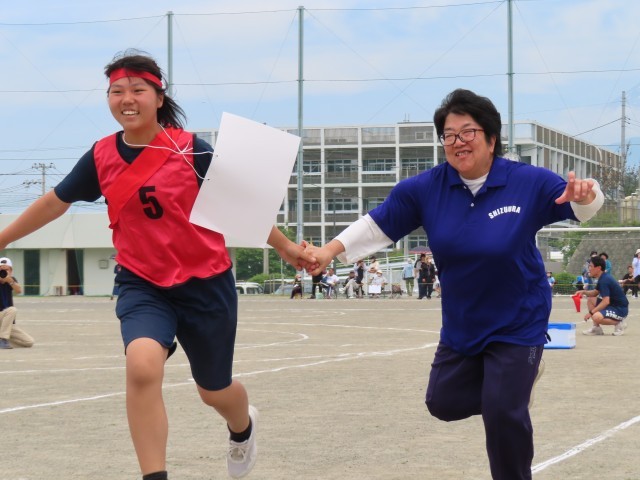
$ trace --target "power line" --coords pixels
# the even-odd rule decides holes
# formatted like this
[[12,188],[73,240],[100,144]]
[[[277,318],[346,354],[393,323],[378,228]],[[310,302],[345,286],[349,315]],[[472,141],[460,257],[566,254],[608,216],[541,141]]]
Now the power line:
[[573,135],[571,136],[576,137],[577,137],[598,129],[602,128],[606,126],[620,121],[620,118],[618,118],[602,125],[598,126],[586,131]]
[[[304,79],[308,83],[358,83],[400,81],[423,81],[457,79],[500,77],[506,74],[502,72],[495,73],[464,75],[445,75],[406,77],[383,77],[361,78],[342,78]],[[563,75],[589,74],[626,73],[639,72],[640,68],[630,68],[628,69],[575,70],[535,72],[514,72],[514,74],[524,76]],[[297,82],[297,78],[288,80],[247,81],[227,82],[222,82],[174,83],[175,86],[184,86],[188,87],[201,86],[245,86],[279,84],[289,84]],[[30,94],[35,93],[52,94],[64,93],[102,91],[105,89],[95,89],[42,90],[0,90],[0,94],[4,93],[9,94],[21,93]]]
[[94,24],[107,23],[121,22],[161,18],[167,16],[164,14],[160,15],[142,17],[122,18],[118,19],[100,20],[77,21],[71,22],[53,22],[31,23],[10,23],[0,22],[0,26],[10,27],[35,26],[49,26],[72,25]]
[[[452,4],[447,4],[427,6],[401,7],[380,7],[358,8],[324,8],[305,9],[315,11],[404,11],[434,9],[438,8],[465,7],[501,3],[505,0],[489,0],[489,1]],[[60,22],[32,22],[16,23],[0,22],[0,26],[11,27],[16,27],[78,25],[109,23],[125,22],[161,18],[166,16],[166,14],[158,15],[113,19]],[[192,13],[174,13],[174,16],[227,16],[244,15],[267,14],[289,12],[295,12],[297,9],[277,9],[273,10],[262,10],[230,12]],[[541,1],[539,0],[519,0],[522,1]]]

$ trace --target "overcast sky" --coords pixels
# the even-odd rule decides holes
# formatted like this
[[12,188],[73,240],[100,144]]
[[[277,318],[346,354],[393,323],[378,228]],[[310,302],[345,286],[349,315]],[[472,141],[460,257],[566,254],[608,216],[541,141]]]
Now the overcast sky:
[[[42,189],[34,164],[47,165],[46,189],[55,185],[94,141],[120,128],[107,110],[103,69],[116,52],[132,47],[151,53],[167,71],[168,11],[173,11],[173,65],[174,97],[187,113],[189,129],[217,129],[222,111],[226,111],[275,126],[297,126],[298,5],[304,6],[304,126],[392,124],[402,121],[432,121],[433,111],[445,95],[457,87],[469,88],[492,99],[507,122],[508,116],[508,1],[307,0],[250,0],[112,1],[106,2],[32,0],[5,5],[0,23],[2,129],[0,151],[0,213],[22,210]],[[627,141],[631,140],[632,162],[640,156],[640,2],[621,0],[513,0],[513,23],[514,120],[534,120],[620,153],[622,91],[626,91]]]

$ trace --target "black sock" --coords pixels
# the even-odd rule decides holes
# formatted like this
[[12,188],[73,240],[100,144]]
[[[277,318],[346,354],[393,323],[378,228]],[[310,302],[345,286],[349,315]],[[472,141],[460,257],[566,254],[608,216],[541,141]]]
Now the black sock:
[[243,442],[249,439],[252,429],[252,423],[250,418],[250,422],[248,427],[242,432],[238,433],[234,432],[228,427],[230,434],[230,440],[239,443]]
[[168,480],[168,475],[166,471],[161,471],[152,473],[144,475],[143,476],[143,480]]

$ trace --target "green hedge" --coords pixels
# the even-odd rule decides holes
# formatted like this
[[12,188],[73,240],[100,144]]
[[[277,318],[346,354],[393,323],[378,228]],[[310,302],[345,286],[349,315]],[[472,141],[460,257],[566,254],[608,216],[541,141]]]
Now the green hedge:
[[556,281],[554,288],[554,293],[564,295],[573,295],[576,291],[576,287],[571,283],[575,280],[575,276],[567,272],[560,272],[553,275]]

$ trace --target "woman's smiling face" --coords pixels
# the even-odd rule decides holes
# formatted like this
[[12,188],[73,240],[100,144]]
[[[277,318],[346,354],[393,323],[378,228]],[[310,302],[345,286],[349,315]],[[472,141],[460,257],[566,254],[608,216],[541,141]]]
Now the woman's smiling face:
[[477,122],[468,114],[461,115],[453,113],[449,113],[446,118],[442,135],[459,134],[463,131],[468,130],[475,130],[475,137],[471,140],[464,142],[457,137],[452,145],[444,146],[446,157],[448,162],[460,175],[466,179],[476,179],[488,173],[490,169],[494,157],[493,153],[496,139],[493,137],[487,141],[483,130]]

